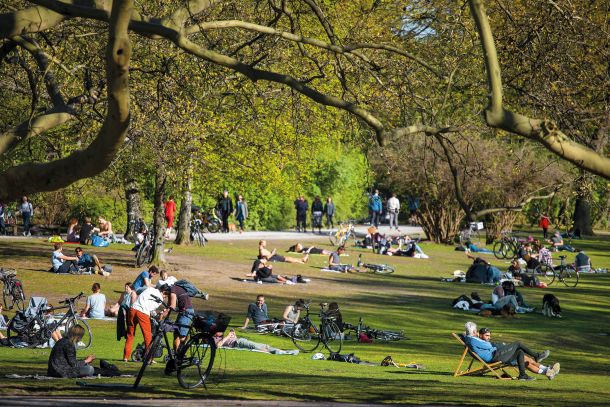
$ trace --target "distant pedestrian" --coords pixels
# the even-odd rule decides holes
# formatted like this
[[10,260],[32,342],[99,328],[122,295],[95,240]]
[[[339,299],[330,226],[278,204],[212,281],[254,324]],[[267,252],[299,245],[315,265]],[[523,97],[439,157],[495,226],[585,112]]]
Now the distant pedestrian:
[[165,234],[165,238],[169,238],[173,226],[176,209],[176,204],[174,200],[174,196],[170,194],[168,201],[164,203],[165,209],[165,218],[167,222],[167,226]]
[[301,231],[306,232],[306,222],[308,207],[308,202],[302,194],[295,202],[296,216],[296,228],[297,232]]
[[542,228],[543,232],[543,238],[546,240],[548,237],[548,230],[550,223],[550,219],[543,213],[540,218],[539,221],[539,226]]
[[398,232],[398,217],[400,210],[400,202],[397,197],[395,193],[393,193],[391,198],[387,202],[387,211],[389,215],[390,230],[394,227]]
[[220,213],[222,224],[222,230],[225,234],[229,232],[228,221],[229,216],[233,213],[233,204],[232,200],[229,196],[227,190],[224,190],[223,195],[219,200],[217,205],[217,209]]
[[6,215],[7,209],[3,201],[0,201],[0,234],[5,235],[6,233],[6,228],[5,221],[4,219]]
[[19,207],[19,212],[22,214],[24,232],[23,233],[24,236],[31,236],[30,229],[30,222],[33,215],[33,208],[31,203],[28,199],[27,196],[23,196],[21,205]]
[[333,218],[335,214],[335,206],[333,202],[332,203],[332,198],[329,196],[324,206],[323,211],[326,217],[326,224],[327,228],[334,228],[334,223]]
[[373,195],[369,198],[369,209],[372,215],[371,220],[371,225],[378,228],[380,220],[382,213],[382,201],[379,195],[379,191],[375,190]]
[[319,196],[316,196],[313,203],[311,208],[312,216],[312,234],[315,228],[318,228],[320,235],[321,233],[322,220],[323,212],[323,205]]
[[236,204],[236,219],[239,223],[240,229],[240,233],[243,233],[244,229],[244,222],[248,217],[248,209],[246,201],[244,200],[242,195],[238,195],[238,198]]

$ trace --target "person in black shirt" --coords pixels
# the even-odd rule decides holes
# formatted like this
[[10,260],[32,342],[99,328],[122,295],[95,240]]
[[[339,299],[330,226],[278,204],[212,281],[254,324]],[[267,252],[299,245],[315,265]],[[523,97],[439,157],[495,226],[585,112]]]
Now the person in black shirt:
[[218,202],[217,208],[221,216],[222,224],[222,230],[225,234],[229,232],[228,222],[228,218],[233,212],[233,206],[232,199],[228,196],[228,192],[226,189],[223,193],[223,195]]
[[82,361],[77,361],[76,356],[76,345],[82,338],[84,334],[84,328],[78,325],[76,325],[69,330],[68,337],[60,339],[55,345],[52,350],[49,358],[47,375],[53,377],[70,378],[90,376],[94,375],[94,368],[89,364],[95,359],[95,355],[89,355]]
[[[195,313],[190,296],[186,290],[178,285],[165,285],[160,288],[161,292],[168,297],[169,308],[170,307],[178,310],[178,315],[175,322],[174,341],[174,349],[177,350],[182,342],[186,340]],[[161,317],[164,318],[169,309],[167,309]]]
[[79,237],[79,241],[81,245],[86,245],[90,243],[91,234],[94,228],[94,227],[91,222],[91,218],[89,217],[85,217],[85,221],[83,225],[81,227]]

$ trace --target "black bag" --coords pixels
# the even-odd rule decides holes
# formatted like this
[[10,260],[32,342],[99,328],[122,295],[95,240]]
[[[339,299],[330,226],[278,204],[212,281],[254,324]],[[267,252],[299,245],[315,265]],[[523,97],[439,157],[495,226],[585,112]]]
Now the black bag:
[[116,377],[121,376],[122,373],[120,371],[116,366],[101,358],[100,363],[100,368],[94,368],[94,373],[95,375],[99,375],[107,377]]
[[335,361],[337,361],[349,363],[354,363],[358,364],[362,361],[352,353],[348,354],[340,354],[335,352],[331,352],[328,358],[328,360]]
[[267,267],[262,267],[264,268],[261,268],[256,271],[256,276],[258,279],[262,279],[270,277],[272,275],[272,271],[271,269]]
[[24,330],[28,327],[29,321],[25,314],[25,311],[18,311],[13,318],[9,324],[10,330],[16,332],[20,334],[24,333]]

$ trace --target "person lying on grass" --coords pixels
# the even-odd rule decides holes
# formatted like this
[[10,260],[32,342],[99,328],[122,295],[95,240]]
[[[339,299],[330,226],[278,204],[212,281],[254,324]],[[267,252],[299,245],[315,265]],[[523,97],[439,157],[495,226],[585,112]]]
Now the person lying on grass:
[[258,259],[266,259],[272,262],[283,262],[299,264],[304,264],[308,261],[309,255],[307,254],[301,259],[295,258],[293,257],[283,256],[276,254],[276,249],[269,251],[266,247],[267,243],[266,240],[260,240],[259,245],[259,252]]
[[273,265],[269,264],[267,259],[263,258],[261,259],[256,259],[253,264],[251,271],[244,276],[248,277],[252,277],[255,281],[260,282],[274,283],[287,284],[293,284],[293,282],[289,280],[282,276],[272,273]]
[[298,243],[294,245],[289,247],[287,251],[288,252],[302,253],[309,254],[325,255],[329,255],[333,252],[325,249],[321,249],[314,246],[309,247],[305,247],[302,243]]
[[219,332],[215,334],[214,338],[217,347],[246,349],[279,355],[296,355],[300,352],[297,350],[282,350],[266,344],[254,342],[244,338],[238,338],[233,329],[231,329],[227,335],[223,339],[223,333]]

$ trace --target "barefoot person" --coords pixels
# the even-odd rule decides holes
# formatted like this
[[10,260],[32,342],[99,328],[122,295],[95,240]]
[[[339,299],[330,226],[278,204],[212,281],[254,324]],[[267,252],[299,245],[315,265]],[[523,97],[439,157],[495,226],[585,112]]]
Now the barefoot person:
[[295,258],[293,257],[283,256],[276,254],[276,249],[269,251],[266,247],[267,243],[266,240],[260,240],[259,245],[259,254],[258,259],[265,259],[272,262],[283,262],[299,264],[304,264],[309,260],[309,255],[307,254],[301,259]]

